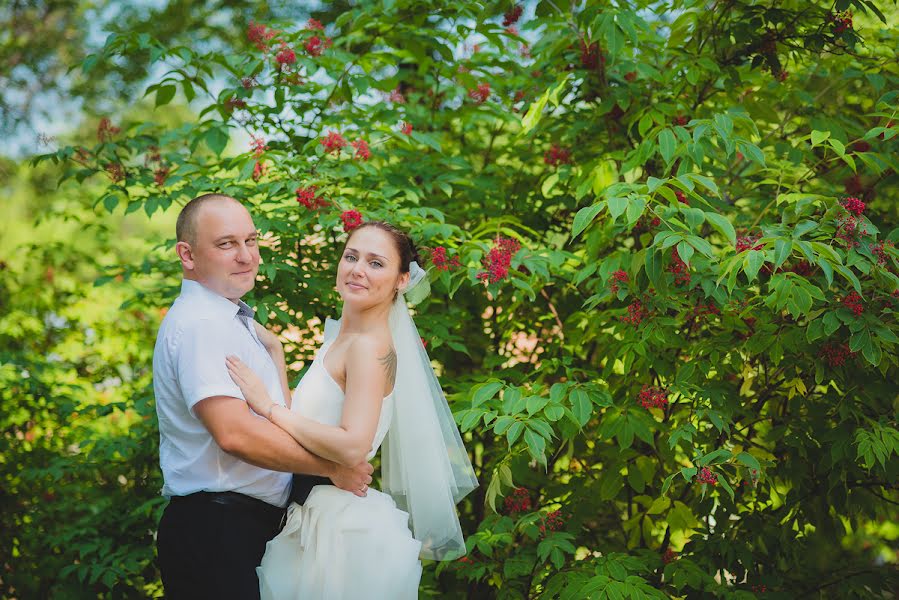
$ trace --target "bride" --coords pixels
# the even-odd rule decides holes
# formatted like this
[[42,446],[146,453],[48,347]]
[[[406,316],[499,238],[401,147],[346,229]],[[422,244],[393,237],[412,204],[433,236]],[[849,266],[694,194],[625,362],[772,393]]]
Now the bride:
[[235,356],[227,359],[228,370],[254,412],[271,420],[313,453],[346,466],[372,459],[383,442],[382,465],[383,492],[371,489],[362,497],[330,485],[315,485],[304,504],[291,504],[284,530],[268,544],[258,572],[262,599],[416,599],[422,559],[453,560],[466,552],[455,504],[478,485],[471,464],[406,304],[406,294],[424,297],[429,289],[425,272],[418,266],[416,249],[408,235],[386,222],[367,222],[352,231],[338,265],[336,285],[344,304],[340,321],[326,323],[325,340],[294,393],[290,409],[273,402],[258,376]]

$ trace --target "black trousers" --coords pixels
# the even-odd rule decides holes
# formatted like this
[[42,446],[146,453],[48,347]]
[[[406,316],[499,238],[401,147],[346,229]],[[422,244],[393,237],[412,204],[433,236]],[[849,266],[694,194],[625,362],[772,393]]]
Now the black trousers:
[[171,600],[229,600],[252,600],[260,598],[259,584],[255,569],[261,562],[267,542],[277,535],[281,528],[285,510],[257,501],[234,502],[235,498],[200,493],[184,497],[174,497],[166,508],[160,521],[157,537],[158,560],[166,597]]

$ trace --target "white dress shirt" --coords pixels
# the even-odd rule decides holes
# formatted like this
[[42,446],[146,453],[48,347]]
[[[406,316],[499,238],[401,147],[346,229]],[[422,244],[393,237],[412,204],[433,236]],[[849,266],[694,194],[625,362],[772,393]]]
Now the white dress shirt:
[[165,497],[186,495],[200,491],[235,491],[281,507],[286,506],[291,475],[254,466],[224,452],[194,412],[195,405],[203,399],[215,396],[245,397],[230,377],[225,364],[226,355],[236,355],[262,379],[272,400],[284,405],[278,370],[253,329],[252,310],[242,302],[236,304],[192,280],[183,280],[181,292],[164,318],[157,336],[153,361],[153,379],[160,434],[160,464],[164,479],[162,493]]

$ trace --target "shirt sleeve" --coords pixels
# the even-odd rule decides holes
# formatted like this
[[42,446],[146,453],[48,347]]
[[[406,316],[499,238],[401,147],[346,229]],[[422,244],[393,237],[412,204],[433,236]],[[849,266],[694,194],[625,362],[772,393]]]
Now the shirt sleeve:
[[194,406],[203,399],[216,396],[228,396],[245,400],[241,390],[232,380],[226,368],[226,356],[231,355],[241,356],[239,345],[222,324],[204,320],[197,320],[183,331],[177,347],[175,358],[179,385],[188,409],[195,418]]

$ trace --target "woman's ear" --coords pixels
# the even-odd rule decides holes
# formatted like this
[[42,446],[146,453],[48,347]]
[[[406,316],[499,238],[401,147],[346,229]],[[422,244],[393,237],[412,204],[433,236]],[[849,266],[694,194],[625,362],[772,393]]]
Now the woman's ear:
[[396,289],[399,292],[403,292],[405,291],[410,279],[410,273],[402,273],[399,280],[398,285]]

